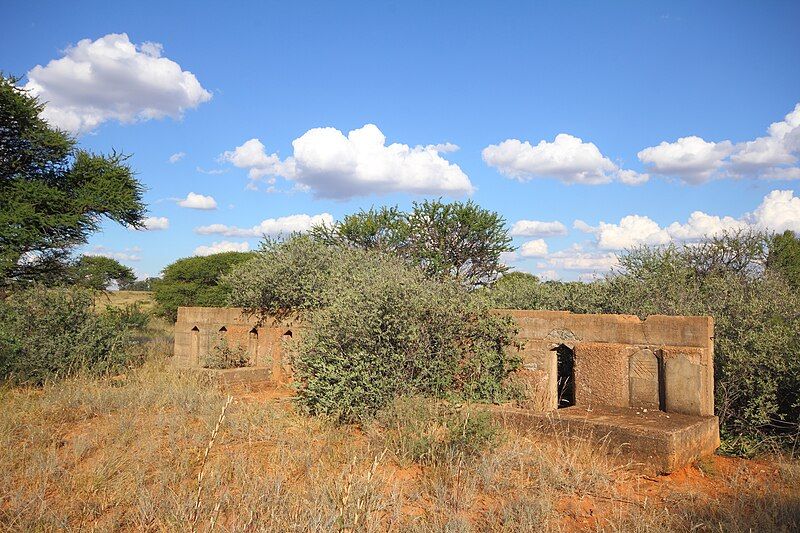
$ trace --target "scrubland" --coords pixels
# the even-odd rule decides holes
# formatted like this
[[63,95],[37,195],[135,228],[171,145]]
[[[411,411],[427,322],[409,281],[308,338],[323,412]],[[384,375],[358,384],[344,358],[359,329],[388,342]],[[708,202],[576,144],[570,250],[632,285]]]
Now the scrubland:
[[500,427],[469,405],[456,406],[412,398],[401,400],[379,414],[375,421],[360,426],[338,425],[322,417],[309,417],[297,411],[289,389],[251,388],[222,389],[197,373],[178,372],[167,363],[168,337],[153,343],[146,364],[125,374],[99,378],[79,376],[36,388],[3,388],[0,398],[0,529],[9,530],[383,531],[796,531],[800,526],[800,465],[783,455],[749,460],[716,456],[669,476],[647,476],[615,459],[613,451],[566,439],[546,439]]

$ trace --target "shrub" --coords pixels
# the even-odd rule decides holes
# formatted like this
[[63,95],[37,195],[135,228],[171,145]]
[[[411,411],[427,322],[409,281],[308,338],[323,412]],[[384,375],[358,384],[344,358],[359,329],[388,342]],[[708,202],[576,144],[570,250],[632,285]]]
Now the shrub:
[[206,356],[203,365],[205,368],[218,369],[223,369],[240,368],[249,366],[250,360],[245,348],[241,346],[232,347],[228,344],[227,340],[223,338],[215,345],[212,348]]
[[519,362],[505,352],[515,336],[510,318],[491,315],[482,299],[474,297],[455,280],[435,281],[397,257],[379,252],[326,245],[304,237],[295,237],[284,243],[271,243],[245,268],[237,268],[224,280],[231,288],[231,303],[263,315],[301,313],[310,325],[309,333],[294,347],[294,370],[298,385],[298,399],[309,413],[329,415],[342,422],[358,421],[370,416],[402,394],[420,394],[439,397],[451,394],[478,399],[490,400],[503,398],[508,392],[502,383]]
[[85,289],[46,289],[39,286],[15,293],[0,303],[0,378],[20,383],[39,384],[49,380],[62,378],[83,371],[96,374],[117,372],[140,361],[143,353],[134,346],[133,332],[146,324],[146,316],[134,307],[119,309],[108,308],[102,312],[95,312],[93,292]]
[[212,307],[225,305],[228,297],[228,289],[224,286],[219,285],[219,280],[222,275],[230,271],[233,266],[252,258],[252,253],[226,252],[207,256],[193,257],[181,259],[169,265],[164,269],[162,280],[153,280],[152,287],[157,313],[173,321],[177,320],[177,309],[181,306],[207,306]]

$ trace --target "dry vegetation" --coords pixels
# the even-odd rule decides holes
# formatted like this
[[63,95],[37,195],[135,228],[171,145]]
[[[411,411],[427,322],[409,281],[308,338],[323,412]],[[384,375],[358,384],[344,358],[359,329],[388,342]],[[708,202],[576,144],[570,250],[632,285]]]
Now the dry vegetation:
[[153,293],[149,291],[126,291],[121,290],[117,291],[105,291],[98,293],[95,304],[102,308],[107,305],[120,308],[123,308],[128,305],[138,305],[142,311],[149,312],[153,310],[155,303],[153,297]]
[[75,378],[40,388],[9,388],[0,395],[0,530],[67,530],[328,531],[673,531],[796,531],[800,523],[800,472],[798,463],[716,457],[668,477],[645,477],[613,463],[605,453],[568,440],[547,441],[480,424],[462,434],[456,424],[456,439],[436,446],[455,412],[463,422],[471,416],[447,408],[443,413],[423,402],[410,400],[383,414],[375,424],[359,429],[297,414],[286,391],[241,389],[226,391],[206,382],[198,374],[177,372],[156,354],[168,345],[165,338],[143,367],[125,375],[101,379]]

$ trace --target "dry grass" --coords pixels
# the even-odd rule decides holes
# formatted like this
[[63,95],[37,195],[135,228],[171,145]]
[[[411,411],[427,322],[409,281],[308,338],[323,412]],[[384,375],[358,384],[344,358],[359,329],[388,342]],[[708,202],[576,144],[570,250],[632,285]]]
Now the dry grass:
[[115,307],[124,307],[128,305],[137,304],[144,311],[151,311],[154,306],[154,301],[152,292],[148,291],[104,291],[99,294],[96,300],[96,304],[102,308],[107,305]]
[[[237,390],[226,408],[229,391],[221,391],[195,374],[177,372],[154,355],[145,366],[122,377],[103,379],[78,378],[36,389],[0,389],[0,530],[126,530],[171,531],[195,528],[199,531],[641,531],[793,531],[800,527],[799,464],[717,458],[708,464],[656,480],[635,475],[614,463],[605,452],[565,438],[550,442],[495,427],[485,448],[469,446],[486,427],[453,424],[435,416],[420,423],[415,406],[383,416],[382,423],[362,429],[335,426],[323,419],[297,415],[290,402],[271,391]],[[418,436],[431,436],[431,461],[407,451],[419,449]]]

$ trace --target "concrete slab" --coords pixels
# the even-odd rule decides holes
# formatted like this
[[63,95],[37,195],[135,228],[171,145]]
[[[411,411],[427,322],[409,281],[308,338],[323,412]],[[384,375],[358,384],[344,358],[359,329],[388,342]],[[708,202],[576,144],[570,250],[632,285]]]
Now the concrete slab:
[[608,452],[625,461],[632,461],[635,468],[644,472],[669,473],[689,465],[702,457],[710,455],[719,447],[719,425],[717,416],[695,416],[632,408],[598,407],[587,408],[579,406],[570,407],[547,413],[534,413],[527,410],[502,406],[490,408],[495,418],[505,425],[546,435],[565,435],[575,438],[585,438],[605,445]]

